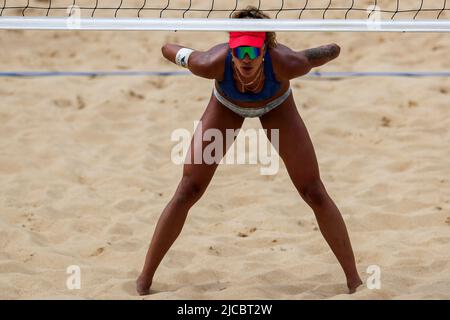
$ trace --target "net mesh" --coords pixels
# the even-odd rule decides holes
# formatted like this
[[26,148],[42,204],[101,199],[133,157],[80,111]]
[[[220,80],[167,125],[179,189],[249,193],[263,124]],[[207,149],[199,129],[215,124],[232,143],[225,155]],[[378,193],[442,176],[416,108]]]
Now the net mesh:
[[188,0],[0,0],[0,16],[25,16],[68,17],[74,12],[67,8],[76,7],[81,17],[108,18],[118,17],[127,18],[231,18],[234,12],[241,10],[250,5],[254,6],[274,19],[366,19],[376,13],[381,20],[442,19],[450,19],[450,1],[444,0],[278,0]]

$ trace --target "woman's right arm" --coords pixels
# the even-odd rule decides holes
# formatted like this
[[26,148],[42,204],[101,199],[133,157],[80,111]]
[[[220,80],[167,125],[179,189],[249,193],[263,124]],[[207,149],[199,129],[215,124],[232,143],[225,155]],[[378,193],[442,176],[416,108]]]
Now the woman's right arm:
[[[215,59],[213,59],[211,52],[213,48],[205,52],[201,51],[195,50],[189,56],[187,68],[194,74],[201,77],[209,79],[215,79],[217,75],[217,69],[215,65]],[[176,63],[175,60],[177,52],[181,49],[186,47],[181,46],[176,44],[165,44],[161,49],[162,53],[165,58],[173,63]]]

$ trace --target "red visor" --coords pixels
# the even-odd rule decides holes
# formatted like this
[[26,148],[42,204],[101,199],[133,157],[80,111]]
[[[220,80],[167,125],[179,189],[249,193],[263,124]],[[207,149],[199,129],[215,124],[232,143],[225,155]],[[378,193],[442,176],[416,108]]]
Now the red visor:
[[252,46],[260,48],[262,48],[263,45],[266,37],[266,33],[264,32],[230,32],[229,46],[233,49],[234,48],[241,46]]

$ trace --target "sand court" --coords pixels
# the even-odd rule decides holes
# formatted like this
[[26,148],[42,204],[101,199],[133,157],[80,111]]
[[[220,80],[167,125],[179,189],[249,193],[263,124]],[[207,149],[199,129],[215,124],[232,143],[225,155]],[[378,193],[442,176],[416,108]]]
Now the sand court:
[[[365,282],[370,278],[369,266],[380,267],[381,285],[380,289],[369,289],[366,283],[353,295],[346,295],[345,278],[335,258],[320,233],[313,213],[297,193],[281,160],[276,175],[260,175],[258,164],[220,165],[204,196],[190,211],[184,229],[157,271],[149,299],[450,299],[450,243],[450,79],[434,77],[420,78],[366,77],[332,80],[299,78],[291,81],[295,103],[314,144],[323,181],[342,213],[351,238],[360,274]],[[177,128],[192,131],[193,122],[199,120],[211,96],[212,82],[192,75],[167,77],[68,77],[0,78],[0,299],[56,298],[69,299],[138,299],[134,282],[139,273],[150,238],[160,213],[174,192],[183,168],[170,160],[175,143],[170,136]],[[1,30],[0,71],[24,71],[181,70],[161,56],[161,46],[169,41],[204,50],[227,40],[225,32],[145,32],[7,31]],[[450,47],[447,34],[325,33],[297,33],[279,32],[278,42],[299,50],[334,42],[342,47],[341,56],[318,71],[444,71],[449,69],[448,54]],[[81,288],[72,290],[67,288],[67,267],[78,265],[81,271]],[[257,119],[246,119],[242,129],[261,129]]]

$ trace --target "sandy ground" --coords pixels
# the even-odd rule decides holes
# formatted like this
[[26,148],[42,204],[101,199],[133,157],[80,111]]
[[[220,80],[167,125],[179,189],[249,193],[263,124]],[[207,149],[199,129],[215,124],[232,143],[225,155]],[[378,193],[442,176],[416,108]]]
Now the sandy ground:
[[[381,289],[370,290],[364,285],[355,295],[347,296],[344,275],[317,228],[313,213],[296,192],[282,163],[277,175],[260,176],[259,165],[220,165],[205,195],[191,210],[182,233],[162,263],[155,277],[151,299],[450,299],[450,78],[355,78],[332,81],[299,79],[292,80],[296,104],[314,142],[324,184],[343,214],[350,233],[359,269],[365,282],[370,276],[366,269],[373,264],[381,269]],[[133,284],[141,268],[150,237],[160,213],[172,195],[181,176],[182,167],[171,162],[170,155],[175,143],[169,138],[175,129],[184,128],[192,132],[194,122],[200,118],[210,97],[213,82],[192,76],[171,77],[126,77],[0,78],[0,299],[58,298],[137,299]],[[226,33],[148,32],[86,32],[0,31],[0,71],[39,70],[92,71],[99,70],[180,70],[160,56],[160,47],[168,41],[203,50],[226,40]],[[442,34],[388,34],[278,33],[279,42],[298,50],[332,42],[342,46],[341,57],[319,71],[449,71],[450,36]],[[66,268],[77,264],[81,270],[81,290],[68,290]],[[245,121],[244,128],[261,128],[258,119]]]

